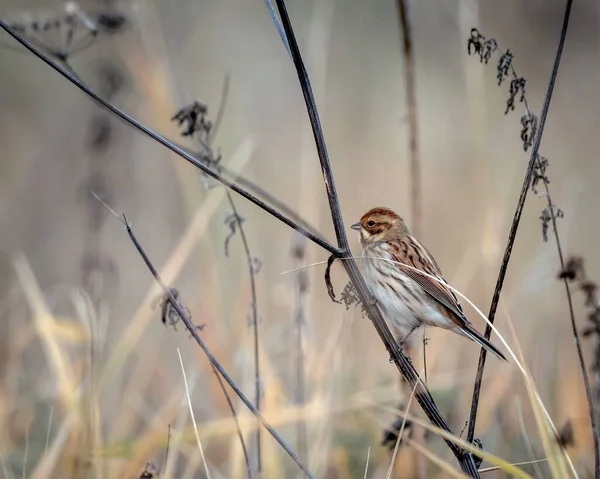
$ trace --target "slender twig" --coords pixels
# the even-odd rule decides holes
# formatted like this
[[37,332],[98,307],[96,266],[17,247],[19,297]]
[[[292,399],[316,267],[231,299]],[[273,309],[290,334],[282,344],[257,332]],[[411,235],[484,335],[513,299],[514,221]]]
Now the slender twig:
[[[241,444],[247,469],[249,479],[252,479],[252,474],[246,444],[242,433],[237,414],[229,393],[226,388],[221,376],[213,363],[211,361],[211,367],[218,381],[232,415],[236,428],[237,434]],[[122,220],[115,211],[94,192],[92,190],[92,195],[118,219],[127,227],[127,223]],[[164,464],[166,468],[170,442],[171,427],[169,424],[167,447]],[[178,299],[174,294],[172,289],[168,290],[172,293],[166,299],[176,311],[178,311],[174,303],[171,302],[171,297]],[[193,327],[196,331],[200,328],[197,327]],[[183,317],[179,316],[179,318],[183,321]],[[187,311],[185,307],[183,309]]]
[[402,42],[404,65],[404,85],[406,108],[406,116],[408,123],[409,147],[409,169],[412,224],[411,229],[416,237],[420,237],[422,232],[422,205],[421,170],[418,136],[418,125],[416,91],[416,73],[413,42],[409,8],[407,0],[397,0],[397,7],[399,19],[399,25],[402,37]]
[[295,452],[254,406],[212,353],[198,332],[198,328],[193,324],[188,314],[164,282],[143,248],[132,231],[131,225],[123,214],[123,218],[116,216],[123,224],[132,242],[156,281],[162,290],[164,295],[172,305],[190,333],[216,370],[253,414],[258,418],[261,424],[271,435],[298,466],[309,478],[315,478]]
[[341,251],[326,240],[302,227],[294,221],[241,187],[238,183],[227,178],[211,169],[174,143],[145,125],[104,99],[45,53],[41,51],[21,35],[10,28],[5,21],[0,19],[0,27],[37,57],[97,102],[134,128],[143,133],[193,165],[204,173],[232,190],[288,226],[304,235],[310,240],[331,253],[339,254]]
[[[489,320],[493,322],[498,304],[499,298],[521,215],[528,191],[532,184],[534,169],[541,169],[539,149],[556,79],[569,23],[572,0],[567,0],[559,42],[535,140],[519,200],[509,235],[508,243],[505,251],[488,316]],[[570,287],[566,278],[563,278],[566,292],[571,324],[579,361],[582,372],[588,404],[594,443],[595,455],[595,475],[596,479],[600,478],[600,455],[599,438],[593,400],[586,366],[581,347],[579,335],[575,321]],[[482,349],[479,360],[472,401],[467,440],[472,441],[474,437],[478,406],[482,380],[486,357],[486,351]],[[556,220],[557,214],[550,193],[547,176],[541,175],[548,204],[547,208],[550,214],[560,263],[563,271],[565,264]],[[522,98],[529,118],[531,113],[523,92]],[[491,332],[491,328],[488,324],[484,335],[489,339]],[[518,78],[511,63],[511,70],[513,77]]]
[[[404,87],[406,107],[406,118],[408,122],[409,150],[409,170],[412,229],[416,237],[420,237],[422,232],[422,196],[421,173],[420,154],[418,136],[419,132],[418,127],[416,81],[416,73],[412,29],[408,0],[397,0],[399,27],[402,38],[402,42],[404,66]],[[426,328],[423,328],[422,336],[423,352],[424,378],[425,384],[427,384],[426,337]]]
[[[255,405],[257,410],[261,411],[261,383],[259,353],[259,339],[257,295],[256,291],[255,270],[254,261],[250,251],[245,231],[242,225],[242,220],[238,213],[230,191],[226,188],[226,195],[234,216],[243,246],[248,268],[251,294],[251,302],[254,356],[255,376]],[[261,440],[260,427],[257,427],[256,433],[257,465],[257,470],[260,477],[262,469],[261,460]]]
[[[574,341],[582,373],[587,400],[594,445],[595,465],[595,479],[600,479],[600,442],[598,426],[597,422],[598,418],[595,411],[595,401],[592,392],[586,364],[581,345],[580,337],[575,320],[571,289],[567,278],[563,277],[567,299]],[[556,220],[556,216],[554,208],[552,204],[549,200],[549,206],[557,249],[562,272],[565,268],[565,263]],[[546,192],[549,198],[549,189],[547,179],[544,182]]]
[[246,445],[241,429],[235,408],[232,401],[230,396],[226,389],[225,385],[222,380],[221,376],[213,364],[211,364],[214,373],[224,394],[233,418],[235,423],[237,434],[240,440],[246,465],[248,476],[249,479],[252,479],[252,472]]
[[[259,412],[261,408],[261,380],[260,375],[258,313],[257,297],[255,277],[257,271],[256,260],[251,253],[243,224],[244,221],[238,212],[232,195],[229,189],[225,188],[225,193],[232,212],[226,221],[231,230],[225,241],[225,254],[228,255],[229,242],[234,233],[239,232],[245,254],[249,276],[251,297],[252,325],[254,341],[255,390],[255,406]],[[185,106],[174,115],[173,119],[179,122],[180,126],[184,126],[183,136],[193,136],[202,148],[200,156],[209,166],[213,166],[217,172],[221,173],[221,160],[220,155],[216,155],[211,144],[216,132],[208,116],[208,106],[197,101],[189,105]],[[260,477],[262,469],[261,460],[261,440],[260,427],[256,428],[256,456],[257,472]],[[224,115],[228,89],[228,80],[226,79],[222,94],[216,125],[220,124]]]
[[[548,177],[544,174],[545,167],[539,154],[539,148],[557,74],[569,22],[572,0],[567,0],[560,39],[541,117],[525,178],[509,236],[508,244],[505,251],[488,318],[493,322],[503,282],[523,207],[529,188],[534,187],[538,180],[543,181],[547,205],[546,210],[552,223],[555,241],[561,267],[561,271],[565,269],[565,263],[556,220],[558,213],[551,198]],[[595,457],[595,475],[596,479],[600,478],[600,450],[597,420],[587,369],[576,324],[571,291],[567,278],[563,277],[574,341],[583,378],[588,405],[594,443]],[[467,440],[472,441],[474,437],[482,378],[485,365],[486,351],[482,350],[479,358],[479,362],[473,395]],[[528,119],[533,118],[524,91],[520,100],[524,102],[527,115],[523,118]],[[519,79],[510,61],[510,71],[515,81]],[[491,329],[488,325],[485,334],[488,339],[491,333]],[[543,223],[544,239],[546,239],[545,231],[547,223]],[[537,168],[535,180],[532,184],[533,174]],[[511,91],[511,101],[514,106],[514,97]],[[499,79],[502,80],[502,72],[499,70]]]
[[[450,432],[450,428],[438,409],[431,395],[420,379],[412,364],[402,351],[388,327],[379,309],[372,298],[351,254],[344,227],[339,201],[335,187],[332,169],[328,156],[324,138],[309,78],[303,62],[288,14],[283,0],[275,0],[290,49],[291,54],[302,90],[314,137],[320,162],[339,250],[337,256],[344,259],[342,263],[369,317],[373,323],[392,360],[400,371],[410,387],[415,388],[415,397],[432,423],[442,429]],[[473,458],[470,454],[466,454],[463,449],[450,441],[445,440],[447,444],[457,459],[463,471],[472,477],[479,477]]]

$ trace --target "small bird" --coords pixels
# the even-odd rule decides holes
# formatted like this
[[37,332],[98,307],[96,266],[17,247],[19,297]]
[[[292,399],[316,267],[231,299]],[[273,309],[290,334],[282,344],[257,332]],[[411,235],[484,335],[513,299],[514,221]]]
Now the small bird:
[[[412,333],[422,325],[441,327],[467,337],[506,362],[506,358],[497,348],[475,329],[465,316],[458,300],[442,276],[441,270],[433,257],[421,243],[411,235],[403,219],[389,208],[377,207],[364,214],[360,220],[352,225],[352,229],[359,231],[359,240],[363,250],[363,269],[365,280],[383,314],[399,334],[401,345],[405,344]],[[438,279],[438,281],[418,272],[422,271]]]

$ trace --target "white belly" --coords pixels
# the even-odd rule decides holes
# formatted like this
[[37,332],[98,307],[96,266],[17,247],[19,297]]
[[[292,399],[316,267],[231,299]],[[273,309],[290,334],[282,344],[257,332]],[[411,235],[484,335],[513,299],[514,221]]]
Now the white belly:
[[[401,339],[413,329],[423,324],[445,328],[449,327],[451,323],[439,310],[435,301],[413,280],[398,269],[393,263],[380,259],[363,259],[363,273],[368,286],[388,324],[397,338]],[[378,253],[365,251],[365,256],[375,256],[381,258],[387,256],[384,250],[379,249]],[[394,287],[387,286],[389,283],[383,280],[381,270],[394,278],[390,280]]]
[[[382,268],[384,261],[378,260],[364,260],[364,265],[363,272],[368,287],[377,302],[377,304],[392,330],[397,338],[401,339],[415,327],[419,327],[422,322],[419,316],[419,311],[416,305],[411,304],[407,301],[400,300],[397,294],[381,280],[381,273],[377,270]],[[397,271],[395,275],[400,281],[394,280],[394,285],[399,292],[402,288],[401,296],[406,298],[409,289],[416,298],[421,295],[421,289],[415,282],[405,275]],[[387,267],[394,265],[388,264]]]

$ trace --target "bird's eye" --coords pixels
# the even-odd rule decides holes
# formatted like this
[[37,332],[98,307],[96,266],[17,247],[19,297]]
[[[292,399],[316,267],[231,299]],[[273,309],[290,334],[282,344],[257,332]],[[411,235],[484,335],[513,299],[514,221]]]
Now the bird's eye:
[[371,220],[367,223],[368,228],[369,227],[371,227],[375,226],[375,221]]

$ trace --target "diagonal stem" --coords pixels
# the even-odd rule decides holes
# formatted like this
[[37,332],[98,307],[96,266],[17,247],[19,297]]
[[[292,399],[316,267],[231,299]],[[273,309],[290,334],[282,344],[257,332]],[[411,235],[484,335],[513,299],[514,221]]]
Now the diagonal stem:
[[335,185],[333,174],[329,160],[325,141],[309,77],[302,59],[297,42],[295,38],[284,0],[275,0],[288,42],[291,56],[297,72],[311,125],[323,176],[338,246],[341,253],[349,253],[350,249],[345,232],[341,209]]
[[[388,327],[379,309],[375,304],[355,261],[352,257],[344,227],[339,200],[335,187],[333,172],[329,159],[314,97],[309,79],[299,49],[287,11],[284,0],[276,0],[277,6],[303,93],[319,157],[330,207],[331,214],[340,253],[338,257],[344,259],[343,264],[350,279],[369,317],[372,321],[376,330],[389,353],[391,358],[411,388],[415,390],[415,397],[432,423],[446,431],[451,432],[450,428],[438,409],[429,391],[419,377],[411,362],[403,353]],[[479,475],[472,456],[455,444],[446,440],[448,446],[456,457],[463,471],[471,477],[478,478]]]
[[262,209],[283,223],[297,231],[319,246],[334,254],[340,254],[341,250],[333,246],[325,240],[302,227],[240,186],[235,182],[228,179],[219,173],[214,171],[172,142],[137,120],[101,97],[70,72],[9,27],[4,21],[0,19],[0,27],[37,57],[52,68],[102,106],[107,109],[127,123],[181,157],[206,174]]
[[[571,9],[573,0],[567,0],[559,42],[552,71],[546,93],[544,104],[541,113],[539,126],[527,168],[521,191],[511,226],[504,254],[492,299],[488,316],[489,322],[493,323],[505,277],[525,202],[531,183],[534,169],[538,159],[540,146],[557,76],[569,22]],[[471,407],[467,437],[467,441],[472,442],[474,438],[477,415],[484,369],[487,355],[487,351],[482,348],[479,359],[474,388]],[[485,331],[486,340],[490,338],[492,329],[489,323]]]
[[188,330],[207,357],[213,366],[248,408],[257,418],[262,425],[280,445],[298,466],[309,478],[314,479],[315,477],[293,450],[254,406],[250,400],[248,399],[208,348],[185,310],[179,303],[170,290],[163,281],[131,229],[131,225],[123,215],[123,222],[133,244],[153,276],[161,288],[165,296],[169,300]]

